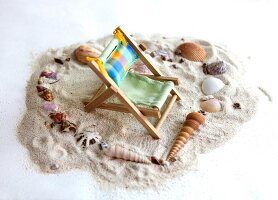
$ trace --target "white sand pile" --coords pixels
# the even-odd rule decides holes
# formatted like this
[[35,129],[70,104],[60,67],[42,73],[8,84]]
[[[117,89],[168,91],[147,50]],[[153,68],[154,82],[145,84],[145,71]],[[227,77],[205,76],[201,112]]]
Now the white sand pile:
[[[135,41],[144,43],[151,51],[159,48],[170,52],[173,62],[162,61],[160,57],[156,57],[152,60],[165,75],[179,78],[181,84],[177,87],[184,99],[175,104],[161,130],[161,140],[153,140],[139,122],[130,114],[116,112],[97,109],[91,113],[84,112],[82,100],[90,98],[102,83],[90,68],[75,61],[72,53],[80,44],[58,49],[51,49],[39,56],[34,62],[33,67],[34,71],[27,86],[26,103],[27,110],[18,129],[18,140],[27,148],[31,159],[42,172],[53,173],[59,173],[73,169],[80,169],[89,171],[96,180],[104,184],[133,188],[155,187],[161,185],[167,180],[187,172],[196,161],[198,154],[207,152],[223,144],[235,135],[239,128],[254,115],[258,99],[256,91],[246,85],[243,79],[244,70],[241,65],[227,49],[202,40],[192,40],[177,38],[165,38],[158,36],[147,38],[134,34]],[[173,162],[168,168],[152,164],[140,164],[117,159],[112,159],[106,156],[98,149],[98,145],[94,144],[83,150],[78,146],[72,132],[62,134],[57,126],[48,129],[44,122],[52,122],[47,113],[41,107],[44,100],[37,95],[36,87],[38,78],[42,70],[48,69],[58,73],[59,82],[49,85],[55,97],[54,102],[59,106],[59,110],[66,113],[69,121],[78,124],[77,133],[89,128],[99,132],[105,142],[110,145],[117,144],[138,153],[145,155],[154,155],[160,158],[165,158],[173,142],[181,127],[186,115],[190,112],[200,110],[200,98],[204,95],[201,90],[201,82],[210,75],[205,75],[202,70],[202,63],[189,61],[185,59],[183,63],[179,63],[181,57],[173,54],[178,45],[187,41],[193,41],[204,47],[208,54],[207,63],[224,60],[228,66],[227,72],[221,75],[214,76],[225,82],[225,87],[213,96],[221,101],[222,111],[217,113],[207,113],[206,121],[178,154],[177,161]],[[108,37],[100,40],[87,42],[90,45],[102,51],[112,37]],[[71,56],[70,61],[61,65],[54,62],[54,57],[63,59]],[[241,109],[234,109],[232,104],[236,102],[241,103]]]

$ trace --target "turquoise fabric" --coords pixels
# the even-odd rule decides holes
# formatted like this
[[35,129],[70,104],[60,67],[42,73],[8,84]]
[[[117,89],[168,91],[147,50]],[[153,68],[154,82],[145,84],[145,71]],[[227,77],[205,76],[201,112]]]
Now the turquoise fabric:
[[155,107],[161,109],[174,85],[172,81],[159,81],[151,79],[145,76],[134,73],[128,72],[120,87],[124,93],[131,101],[137,105],[143,105],[149,107]]
[[99,58],[102,60],[104,67],[106,70],[111,79],[119,86],[124,79],[128,71],[136,60],[138,59],[138,56],[131,46],[128,43],[125,47],[118,39],[114,38],[108,45],[103,52]]

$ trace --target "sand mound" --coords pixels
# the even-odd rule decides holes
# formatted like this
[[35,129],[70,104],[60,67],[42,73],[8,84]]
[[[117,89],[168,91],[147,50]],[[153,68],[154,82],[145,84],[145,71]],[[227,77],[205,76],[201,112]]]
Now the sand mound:
[[[158,186],[168,179],[186,173],[195,162],[198,154],[204,153],[221,145],[234,136],[243,123],[249,120],[255,113],[258,99],[255,91],[244,82],[244,70],[240,63],[226,48],[201,40],[189,40],[200,44],[206,51],[208,56],[207,63],[223,60],[229,66],[225,74],[214,76],[225,82],[225,87],[213,96],[221,101],[222,111],[217,113],[207,113],[206,122],[189,141],[179,153],[176,161],[167,168],[151,164],[140,164],[107,157],[99,150],[96,144],[92,145],[85,149],[80,148],[77,144],[73,133],[60,133],[58,127],[48,129],[44,122],[52,122],[47,114],[41,107],[44,100],[38,96],[36,89],[37,81],[41,71],[47,69],[57,72],[59,81],[48,86],[53,92],[55,98],[54,102],[59,106],[59,110],[67,114],[69,120],[78,125],[77,132],[81,132],[89,128],[99,132],[101,136],[109,145],[118,144],[137,153],[165,158],[184,120],[187,113],[200,110],[200,99],[203,95],[201,89],[201,82],[210,75],[205,75],[202,70],[202,63],[185,60],[180,64],[180,57],[173,53],[177,46],[188,39],[174,38],[165,38],[158,36],[148,38],[138,35],[133,35],[136,41],[144,43],[150,50],[162,49],[168,52],[173,61],[164,61],[159,57],[152,58],[154,62],[165,75],[179,77],[181,84],[177,87],[184,99],[175,104],[161,130],[161,140],[153,140],[142,126],[137,121],[134,117],[128,114],[102,110],[97,110],[91,113],[84,112],[82,100],[90,98],[101,84],[96,75],[86,66],[75,61],[72,55],[73,50],[79,46],[78,44],[58,49],[51,49],[38,56],[33,64],[34,71],[27,86],[26,99],[27,110],[18,128],[18,139],[28,150],[31,159],[41,171],[49,173],[59,173],[73,169],[79,169],[86,170],[92,173],[95,179],[102,183],[106,183],[119,186],[133,188],[142,188],[152,186]],[[87,43],[100,50],[104,48],[112,37],[108,37],[95,41],[91,41]],[[70,61],[62,65],[54,62],[54,58],[64,58],[71,57]],[[239,102],[242,109],[233,109],[233,102]]]

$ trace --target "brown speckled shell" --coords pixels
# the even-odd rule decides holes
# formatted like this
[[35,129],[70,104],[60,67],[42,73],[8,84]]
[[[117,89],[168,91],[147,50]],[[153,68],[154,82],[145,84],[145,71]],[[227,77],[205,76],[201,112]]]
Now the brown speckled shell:
[[203,49],[200,45],[193,43],[184,43],[180,45],[177,48],[175,53],[180,55],[185,58],[192,61],[197,61],[202,62],[206,59],[207,55],[207,54],[204,48]]
[[203,71],[205,74],[214,75],[222,74],[226,72],[227,70],[227,65],[222,61],[216,61],[218,62],[214,62],[210,64],[203,64]]
[[74,53],[77,60],[82,63],[86,64],[88,62],[86,58],[86,57],[90,57],[94,58],[99,56],[100,55],[100,51],[98,51],[98,50],[91,47],[87,45],[82,45],[80,46],[76,49]]
[[194,130],[198,129],[201,124],[205,123],[205,117],[200,113],[196,112],[192,112],[187,115],[186,120],[184,123],[183,127],[180,132],[175,141],[168,155],[166,160],[169,161],[173,159],[177,153],[183,146],[188,140],[193,133]]

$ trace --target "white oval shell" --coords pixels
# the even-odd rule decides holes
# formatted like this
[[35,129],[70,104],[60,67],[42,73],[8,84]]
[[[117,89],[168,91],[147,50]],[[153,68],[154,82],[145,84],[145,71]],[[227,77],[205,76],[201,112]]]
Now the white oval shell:
[[212,98],[214,99],[210,99],[206,101],[201,102],[200,106],[203,111],[210,112],[219,112],[221,109],[221,104],[218,99]]
[[203,82],[202,85],[202,89],[203,93],[207,95],[211,95],[217,92],[222,89],[225,85],[220,79],[212,77],[208,77],[210,78],[206,78]]

